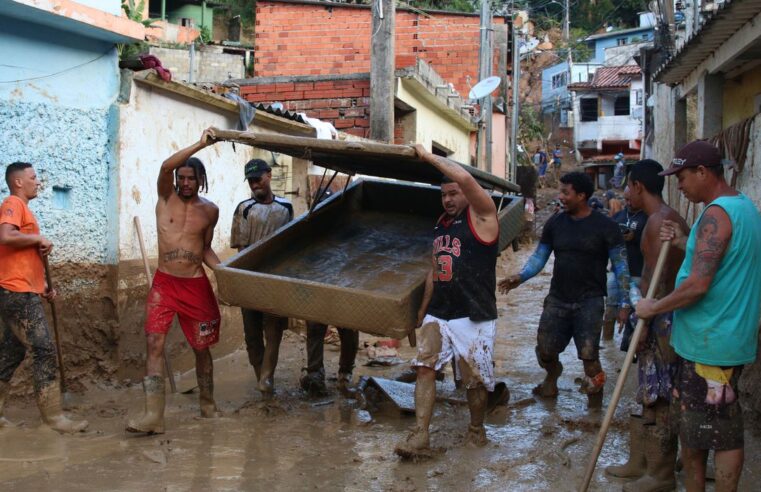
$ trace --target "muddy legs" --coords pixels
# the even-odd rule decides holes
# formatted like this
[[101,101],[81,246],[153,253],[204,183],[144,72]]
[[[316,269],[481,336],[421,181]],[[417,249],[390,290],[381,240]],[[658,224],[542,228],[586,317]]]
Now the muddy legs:
[[614,337],[614,332],[615,324],[617,319],[618,311],[618,306],[607,306],[605,312],[603,320],[602,335],[602,340],[612,340]]
[[470,411],[470,423],[467,435],[467,444],[479,447],[485,446],[488,442],[484,426],[484,420],[486,411],[488,396],[487,390],[482,386],[467,390],[467,398]]
[[9,383],[4,381],[0,380],[0,429],[13,425],[4,417],[4,412],[5,402],[9,392],[10,388]]
[[287,319],[264,314],[263,319],[263,326],[265,338],[265,344],[258,388],[264,398],[271,398],[274,393],[274,375],[278,360],[280,346]]
[[562,373],[563,367],[557,355],[552,356],[545,354],[541,354],[537,348],[536,353],[539,365],[548,372],[542,383],[533,389],[533,393],[539,396],[546,397],[556,397],[558,393],[557,381]]
[[395,449],[396,454],[407,459],[413,459],[430,456],[429,437],[429,427],[435,401],[436,390],[435,381],[436,374],[434,370],[426,367],[417,367],[417,378],[415,392],[416,426],[410,433],[404,441],[399,443]]
[[196,359],[196,373],[199,390],[199,404],[201,417],[206,418],[215,418],[221,415],[216,406],[213,396],[213,390],[214,386],[213,379],[213,361],[210,351],[207,347],[206,349],[195,351]]
[[145,405],[143,415],[137,419],[130,419],[126,428],[127,432],[154,434],[160,434],[164,433],[165,387],[164,379],[163,375],[151,375],[145,377],[142,384],[145,392]]

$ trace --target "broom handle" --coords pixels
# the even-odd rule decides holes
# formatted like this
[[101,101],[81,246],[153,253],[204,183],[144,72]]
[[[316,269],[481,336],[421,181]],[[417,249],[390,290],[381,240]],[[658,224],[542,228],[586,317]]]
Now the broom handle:
[[[62,393],[66,393],[65,372],[64,374],[63,359],[58,324],[58,318],[55,303],[51,300],[49,300],[53,322],[53,325],[55,344],[58,360],[58,365],[60,380],[60,384]],[[49,264],[48,255],[42,256],[48,290],[50,291],[54,290]]]

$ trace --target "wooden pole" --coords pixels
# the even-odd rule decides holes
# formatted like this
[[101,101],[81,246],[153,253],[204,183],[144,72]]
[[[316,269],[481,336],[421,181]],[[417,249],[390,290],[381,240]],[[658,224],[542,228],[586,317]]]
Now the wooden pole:
[[395,64],[395,0],[374,0],[372,9],[371,38],[370,111],[370,138],[376,140],[393,144],[394,130]]
[[[58,319],[55,302],[53,301],[49,301],[53,322],[54,336],[56,349],[58,360],[58,365],[60,380],[61,392],[65,394],[66,390],[65,376],[63,364],[64,363],[62,353],[58,324]],[[50,270],[48,256],[42,256],[45,272],[48,290],[54,290],[54,287]]]
[[[604,444],[605,438],[616,408],[621,396],[622,391],[637,348],[638,342],[644,328],[645,320],[640,318],[637,323],[620,373],[595,444],[591,458],[585,472],[584,480],[580,489],[581,492],[587,492],[595,469],[598,458]],[[656,291],[670,246],[670,241],[662,242],[662,244],[654,271],[648,287],[646,299],[652,299]]]
[[[135,215],[134,222],[137,233],[140,248],[149,289],[152,281],[152,276],[149,264],[143,237],[141,223],[139,217]],[[170,361],[165,348],[164,351],[164,357],[165,369],[168,375],[172,393],[177,393],[177,389]]]

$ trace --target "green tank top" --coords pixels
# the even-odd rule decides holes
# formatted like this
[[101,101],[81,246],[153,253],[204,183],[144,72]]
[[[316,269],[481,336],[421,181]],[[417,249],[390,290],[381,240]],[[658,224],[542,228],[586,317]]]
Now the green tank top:
[[[703,213],[711,206],[720,206],[728,215],[732,224],[732,235],[723,259],[706,295],[694,304],[674,312],[671,343],[678,354],[688,360],[714,366],[732,366],[751,363],[756,359],[761,303],[761,216],[752,201],[745,195],[719,197],[708,205]],[[691,271],[701,213],[688,238],[685,258],[676,278],[677,287],[690,275]]]

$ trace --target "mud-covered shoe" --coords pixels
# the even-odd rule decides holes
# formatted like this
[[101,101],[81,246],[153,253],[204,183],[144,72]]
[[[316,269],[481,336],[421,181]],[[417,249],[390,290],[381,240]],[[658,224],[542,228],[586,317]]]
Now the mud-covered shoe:
[[489,441],[486,435],[485,427],[483,425],[479,426],[469,425],[468,431],[466,437],[466,442],[468,446],[479,447],[483,447],[488,444]]
[[310,372],[304,371],[300,379],[300,386],[302,390],[312,397],[317,397],[326,396],[328,393],[325,379],[324,370]]
[[258,385],[258,389],[262,394],[265,399],[273,398],[275,390],[274,387],[274,378],[271,376],[268,377],[262,378]]
[[218,418],[222,416],[222,412],[219,411],[213,398],[213,397],[201,394],[199,400],[200,414],[202,418]]
[[165,400],[166,396],[164,378],[161,376],[146,376],[143,380],[143,386],[145,394],[145,406],[143,415],[137,419],[129,419],[126,431],[134,433],[157,434],[164,434],[164,420]]
[[59,382],[55,381],[39,391],[37,395],[37,401],[43,422],[56,431],[60,433],[76,433],[84,431],[89,425],[86,420],[76,420],[70,419],[63,414],[61,402],[61,390]]
[[629,457],[626,463],[619,465],[612,465],[605,468],[605,472],[609,475],[620,478],[638,478],[645,474],[647,464],[644,449],[644,438],[643,420],[641,416],[637,415],[631,415],[629,423],[630,432],[629,449]]
[[417,427],[411,431],[406,438],[395,447],[395,453],[404,459],[415,459],[429,457],[431,456],[431,452],[428,431]]
[[345,397],[351,396],[352,373],[342,373],[338,372],[337,381],[336,386],[339,392]]
[[557,382],[563,370],[563,365],[559,360],[555,360],[548,362],[543,362],[539,357],[539,365],[547,371],[547,374],[543,382],[532,389],[532,393],[535,395],[546,398],[553,398],[557,397],[559,392]]

